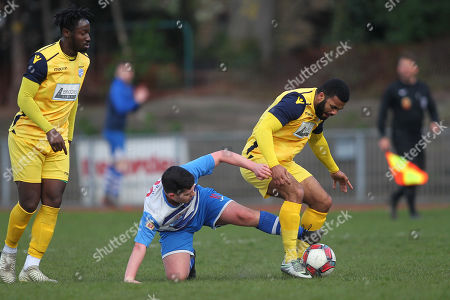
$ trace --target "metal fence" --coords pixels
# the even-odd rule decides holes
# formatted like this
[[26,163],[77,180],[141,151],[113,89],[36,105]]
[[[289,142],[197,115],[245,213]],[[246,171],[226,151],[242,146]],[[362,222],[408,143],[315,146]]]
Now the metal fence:
[[[327,170],[316,158],[308,146],[295,158],[296,162],[313,174],[331,196],[335,203],[382,203],[386,202],[390,194],[397,185],[387,177],[388,167],[385,159],[377,145],[378,137],[375,130],[349,130],[327,129],[325,134],[334,158],[342,171],[348,175],[355,189],[347,193],[342,193],[332,189],[332,182]],[[434,139],[431,139],[426,148],[426,163],[430,181],[424,186],[419,188],[418,202],[446,202],[450,200],[450,161],[448,157],[450,148],[450,134],[444,131]],[[209,186],[243,204],[280,203],[280,200],[275,198],[263,199],[256,190],[241,178],[239,168],[227,165],[219,165],[212,175],[204,177],[199,181],[202,186]],[[237,153],[241,152],[250,132],[217,132],[215,133],[189,134],[184,137],[187,141],[190,157],[192,159],[217,150],[226,148]],[[0,146],[1,150],[0,163],[2,169],[1,194],[1,207],[9,207],[17,202],[17,190],[13,181],[9,179],[8,172],[10,165],[7,143],[7,139],[2,139]],[[77,155],[71,154],[71,171],[70,180],[65,191],[63,202],[65,206],[82,206],[82,199],[86,195],[79,183],[80,179],[77,169]],[[101,137],[89,137],[94,140]]]

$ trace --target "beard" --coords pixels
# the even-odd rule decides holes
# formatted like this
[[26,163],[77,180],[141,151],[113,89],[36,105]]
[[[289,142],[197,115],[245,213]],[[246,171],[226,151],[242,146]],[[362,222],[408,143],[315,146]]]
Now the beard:
[[83,43],[78,44],[76,40],[74,34],[71,39],[72,44],[73,46],[73,50],[76,52],[86,53],[88,49],[88,48],[85,47]]
[[325,120],[329,117],[324,117],[323,115],[325,111],[325,107],[327,100],[328,99],[325,99],[317,105],[315,109],[316,115],[319,119],[324,120]]

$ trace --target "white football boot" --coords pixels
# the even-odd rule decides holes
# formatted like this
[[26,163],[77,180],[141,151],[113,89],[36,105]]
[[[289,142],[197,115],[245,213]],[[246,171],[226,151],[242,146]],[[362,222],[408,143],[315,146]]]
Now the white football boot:
[[28,267],[25,271],[23,268],[19,275],[19,281],[24,282],[49,282],[56,283],[59,281],[52,279],[48,278],[46,275],[41,272],[38,266],[32,266]]
[[307,272],[307,271],[303,264],[302,264],[298,258],[287,263],[286,263],[284,259],[281,265],[281,271],[289,275],[300,278],[304,278],[309,279],[313,277]]
[[15,271],[16,257],[16,253],[7,253],[3,252],[1,253],[0,262],[0,280],[6,283],[10,284],[15,282],[16,278]]

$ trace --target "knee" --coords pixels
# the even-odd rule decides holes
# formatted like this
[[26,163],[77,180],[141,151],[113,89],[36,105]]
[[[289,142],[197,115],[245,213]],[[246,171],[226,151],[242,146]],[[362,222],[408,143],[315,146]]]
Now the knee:
[[166,273],[166,276],[169,281],[177,282],[186,280],[189,274],[184,274],[181,272],[168,272],[170,273]]
[[27,198],[29,199],[19,200],[20,207],[21,206],[26,212],[30,213],[34,212],[37,208],[40,199],[39,199]]
[[46,194],[43,198],[42,200],[43,204],[48,206],[55,207],[59,208],[61,204],[62,200],[62,195],[50,194]]
[[23,186],[19,185],[18,187],[19,199],[19,203],[22,208],[26,211],[30,213],[34,212],[37,208],[41,199],[41,195],[39,190],[29,189]]
[[327,194],[320,202],[317,209],[315,209],[321,212],[328,212],[330,209],[332,205],[332,200],[331,196]]
[[302,203],[303,201],[304,195],[304,191],[303,187],[299,184],[295,185],[293,185],[292,188],[289,189],[287,195],[288,193],[287,197],[290,201],[298,203]]
[[327,213],[329,211],[332,205],[332,199],[330,195],[326,195],[328,196],[326,197],[324,203],[324,207]]

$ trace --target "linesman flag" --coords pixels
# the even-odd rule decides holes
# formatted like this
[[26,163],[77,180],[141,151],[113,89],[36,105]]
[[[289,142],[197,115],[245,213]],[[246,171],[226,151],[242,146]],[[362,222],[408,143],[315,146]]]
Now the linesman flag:
[[420,185],[427,183],[428,179],[428,174],[417,166],[403,157],[388,151],[385,154],[389,167],[389,169],[394,178],[395,182],[399,185],[403,186]]

